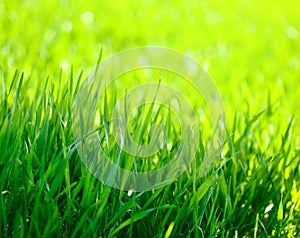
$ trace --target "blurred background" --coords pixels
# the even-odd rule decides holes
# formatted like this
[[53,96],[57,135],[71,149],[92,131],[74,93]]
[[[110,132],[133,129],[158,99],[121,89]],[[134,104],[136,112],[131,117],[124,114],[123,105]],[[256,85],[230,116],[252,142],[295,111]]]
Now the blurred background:
[[245,107],[246,101],[252,113],[257,112],[267,106],[269,94],[271,103],[278,103],[289,111],[289,114],[295,114],[300,105],[297,97],[300,93],[299,84],[300,69],[299,54],[300,50],[299,33],[300,20],[298,12],[299,4],[297,0],[277,1],[251,1],[237,0],[220,2],[216,1],[153,1],[149,0],[137,1],[69,1],[65,0],[57,1],[6,1],[0,0],[0,64],[5,75],[12,75],[15,69],[23,70],[27,74],[38,75],[45,78],[49,75],[55,76],[59,74],[60,69],[68,75],[72,66],[78,74],[82,69],[86,74],[95,66],[101,47],[104,58],[120,51],[137,46],[154,45],[168,47],[187,53],[207,69],[222,93],[227,109],[231,111],[231,107]]

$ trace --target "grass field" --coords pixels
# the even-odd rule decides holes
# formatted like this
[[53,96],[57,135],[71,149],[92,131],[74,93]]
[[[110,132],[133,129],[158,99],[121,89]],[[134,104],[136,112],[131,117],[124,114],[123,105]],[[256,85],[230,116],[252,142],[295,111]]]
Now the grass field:
[[[300,237],[300,80],[300,21],[299,12],[300,4],[297,0],[275,1],[160,1],[47,1],[0,1],[0,218],[0,235],[7,237],[195,237]],[[79,86],[97,64],[101,52],[101,60],[126,49],[145,45],[155,45],[171,48],[187,54],[205,68],[214,80],[222,96],[226,112],[226,133],[225,142],[213,169],[203,177],[187,172],[183,174],[175,181],[159,189],[142,192],[122,191],[108,186],[97,179],[85,168],[76,149],[72,128],[72,110]],[[121,157],[123,168],[132,169],[133,158],[120,151],[115,144],[107,145],[112,136],[106,117],[111,114],[114,106],[115,95],[108,90],[100,115],[99,135],[105,141],[108,155],[113,159]],[[149,106],[144,111],[157,112],[151,117],[143,118],[143,108],[134,115],[131,127],[134,139],[147,141],[147,130],[138,135],[139,123],[150,124],[165,120],[165,124],[172,129],[168,139],[175,146],[179,139],[176,121],[165,119],[157,113],[168,115],[168,110]],[[196,156],[188,171],[195,171],[207,153],[206,140],[201,141]],[[124,76],[122,84],[116,86],[119,94],[136,82]],[[155,156],[164,160],[161,165],[172,158],[172,152],[165,149]],[[186,88],[186,94],[196,106],[199,98]],[[164,74],[165,81],[181,87],[169,74]],[[138,83],[148,79],[140,77]],[[148,163],[146,169],[154,169]],[[155,77],[159,77],[159,72],[154,72]]]

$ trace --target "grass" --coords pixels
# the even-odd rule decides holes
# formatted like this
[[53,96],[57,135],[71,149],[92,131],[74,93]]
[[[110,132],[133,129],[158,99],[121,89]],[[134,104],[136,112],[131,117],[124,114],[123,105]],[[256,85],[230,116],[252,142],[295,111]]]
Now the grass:
[[[160,3],[150,1],[106,2],[53,1],[48,3],[40,1],[0,1],[0,77],[0,231],[2,236],[11,237],[43,236],[52,237],[204,237],[300,237],[300,198],[299,99],[300,53],[297,1],[289,0],[284,3],[235,1],[220,3],[212,1],[195,2],[167,1]],[[227,125],[226,141],[215,166],[204,178],[192,173],[185,173],[172,183],[162,188],[145,192],[125,192],[109,187],[98,180],[86,169],[77,152],[72,129],[72,108],[80,86],[90,71],[96,64],[100,49],[103,48],[102,59],[121,50],[142,45],[162,45],[180,50],[191,56],[206,68],[214,79],[223,97],[226,109]],[[121,84],[117,84],[107,91],[107,98],[100,107],[99,132],[100,140],[112,160],[119,158],[123,167],[134,169],[128,159],[135,159],[122,152],[112,140],[111,125],[107,119],[112,112],[115,98],[133,85],[148,79],[137,75],[132,82],[125,75]],[[169,129],[168,140],[176,148],[180,133],[172,114],[164,107],[155,107],[150,105],[142,105],[132,119],[131,130],[135,139],[148,143],[148,124],[164,121]],[[197,105],[198,99],[187,86],[183,87],[168,74],[163,74],[162,81],[182,88],[182,93]],[[189,171],[196,171],[207,152],[205,132],[196,155],[197,161],[190,166]],[[172,158],[172,152],[165,148],[155,156],[165,162]],[[150,170],[161,165],[138,159],[138,167]],[[161,76],[158,72],[154,72],[155,81]],[[152,117],[145,117],[150,110]],[[145,129],[137,131],[141,124]]]

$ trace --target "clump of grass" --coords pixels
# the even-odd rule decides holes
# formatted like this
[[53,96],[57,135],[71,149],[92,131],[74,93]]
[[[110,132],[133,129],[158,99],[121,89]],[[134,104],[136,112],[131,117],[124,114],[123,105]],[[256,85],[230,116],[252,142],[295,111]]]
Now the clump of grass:
[[[299,150],[294,150],[290,139],[293,128],[293,119],[286,126],[286,130],[282,137],[273,137],[282,145],[274,149],[271,142],[268,146],[262,146],[260,141],[265,131],[265,124],[271,123],[273,109],[270,104],[268,109],[253,116],[247,114],[236,116],[227,137],[227,142],[214,169],[204,177],[200,178],[195,175],[184,174],[174,182],[162,188],[153,191],[138,193],[128,193],[111,188],[105,185],[88,172],[79,158],[73,138],[71,124],[71,106],[78,89],[82,73],[76,78],[72,72],[67,80],[58,87],[49,80],[39,86],[34,97],[27,94],[29,79],[22,73],[16,72],[9,86],[5,77],[2,82],[0,118],[0,169],[0,202],[1,206],[0,219],[1,234],[5,236],[105,236],[184,237],[193,237],[274,236],[299,237],[299,193],[297,189],[299,178]],[[198,160],[205,156],[205,145],[200,141],[201,145],[197,153]],[[110,150],[111,155],[115,156],[115,150]]]
[[[300,237],[300,230],[299,105],[299,12],[299,3],[295,0],[287,0],[283,2],[234,0],[225,2],[199,1],[164,1],[159,3],[152,1],[106,1],[104,5],[94,1],[83,2],[79,1],[0,1],[0,128],[0,235],[8,237],[43,236],[68,237],[88,236],[103,237],[280,237]],[[104,46],[103,56],[141,45],[162,45],[185,52],[205,66],[216,81],[224,100],[227,114],[227,135],[224,147],[213,170],[204,177],[199,178],[193,174],[184,174],[171,184],[157,190],[140,193],[120,191],[106,186],[86,170],[76,149],[78,142],[73,138],[71,117],[73,104],[82,81],[86,76],[83,72],[73,73],[80,69],[89,72],[97,58],[99,47]],[[103,130],[99,130],[103,144],[110,138],[106,111],[102,110],[100,119]],[[201,139],[197,157],[199,164],[206,153],[205,137]],[[199,100],[189,89],[183,88],[194,102]],[[143,122],[142,107],[134,123]],[[107,153],[113,158],[120,152],[113,149]],[[106,110],[113,105],[113,98],[108,98]],[[15,68],[22,69],[25,73],[17,72]],[[134,138],[139,138],[139,134],[133,134]],[[169,82],[174,82],[173,78],[168,78]],[[143,140],[148,140],[146,132]],[[175,140],[176,136],[172,135],[170,139]],[[198,167],[197,163],[190,168]]]

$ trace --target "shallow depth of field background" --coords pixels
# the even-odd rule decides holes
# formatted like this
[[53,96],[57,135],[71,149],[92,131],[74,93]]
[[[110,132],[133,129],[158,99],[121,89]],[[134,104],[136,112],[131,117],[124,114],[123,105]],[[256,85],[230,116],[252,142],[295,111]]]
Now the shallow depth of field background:
[[0,7],[1,31],[1,66],[6,74],[13,74],[15,69],[23,70],[27,74],[34,74],[42,78],[59,73],[60,67],[67,75],[72,65],[76,73],[83,69],[86,74],[95,64],[102,46],[106,57],[122,50],[138,46],[151,45],[163,46],[176,49],[186,53],[197,60],[200,64],[207,67],[209,72],[216,82],[224,98],[229,113],[238,108],[242,110],[247,102],[252,112],[256,112],[265,107],[267,103],[267,97],[269,93],[273,104],[280,102],[280,107],[285,107],[289,114],[295,114],[299,101],[296,96],[299,92],[299,21],[297,1],[274,2],[246,1],[228,1],[224,2],[208,1],[195,2],[191,1],[163,1],[159,3],[155,1],[105,1],[81,3],[80,1],[53,1],[49,2],[35,1],[1,1]]
[[[288,157],[299,161],[300,139],[300,22],[299,12],[300,4],[297,0],[275,1],[248,1],[244,0],[222,1],[71,1],[64,0],[58,1],[0,1],[0,73],[6,85],[10,85],[16,69],[23,73],[29,99],[33,101],[37,86],[43,84],[48,76],[51,83],[61,86],[60,77],[66,82],[72,70],[76,78],[83,70],[83,79],[95,66],[102,47],[103,51],[102,59],[120,51],[134,47],[152,45],[171,48],[185,53],[193,58],[208,71],[219,89],[225,103],[228,131],[232,131],[234,116],[238,117],[236,135],[242,135],[244,122],[266,108],[267,116],[263,115],[253,127],[253,137],[267,158],[281,151],[282,138],[291,120],[292,129],[287,138],[291,151]],[[299,218],[300,181],[294,181],[293,202]],[[291,172],[288,168],[281,176],[288,178]],[[296,172],[299,178],[299,169],[295,164]],[[256,158],[255,153],[248,158]],[[285,192],[284,185],[281,192]]]

